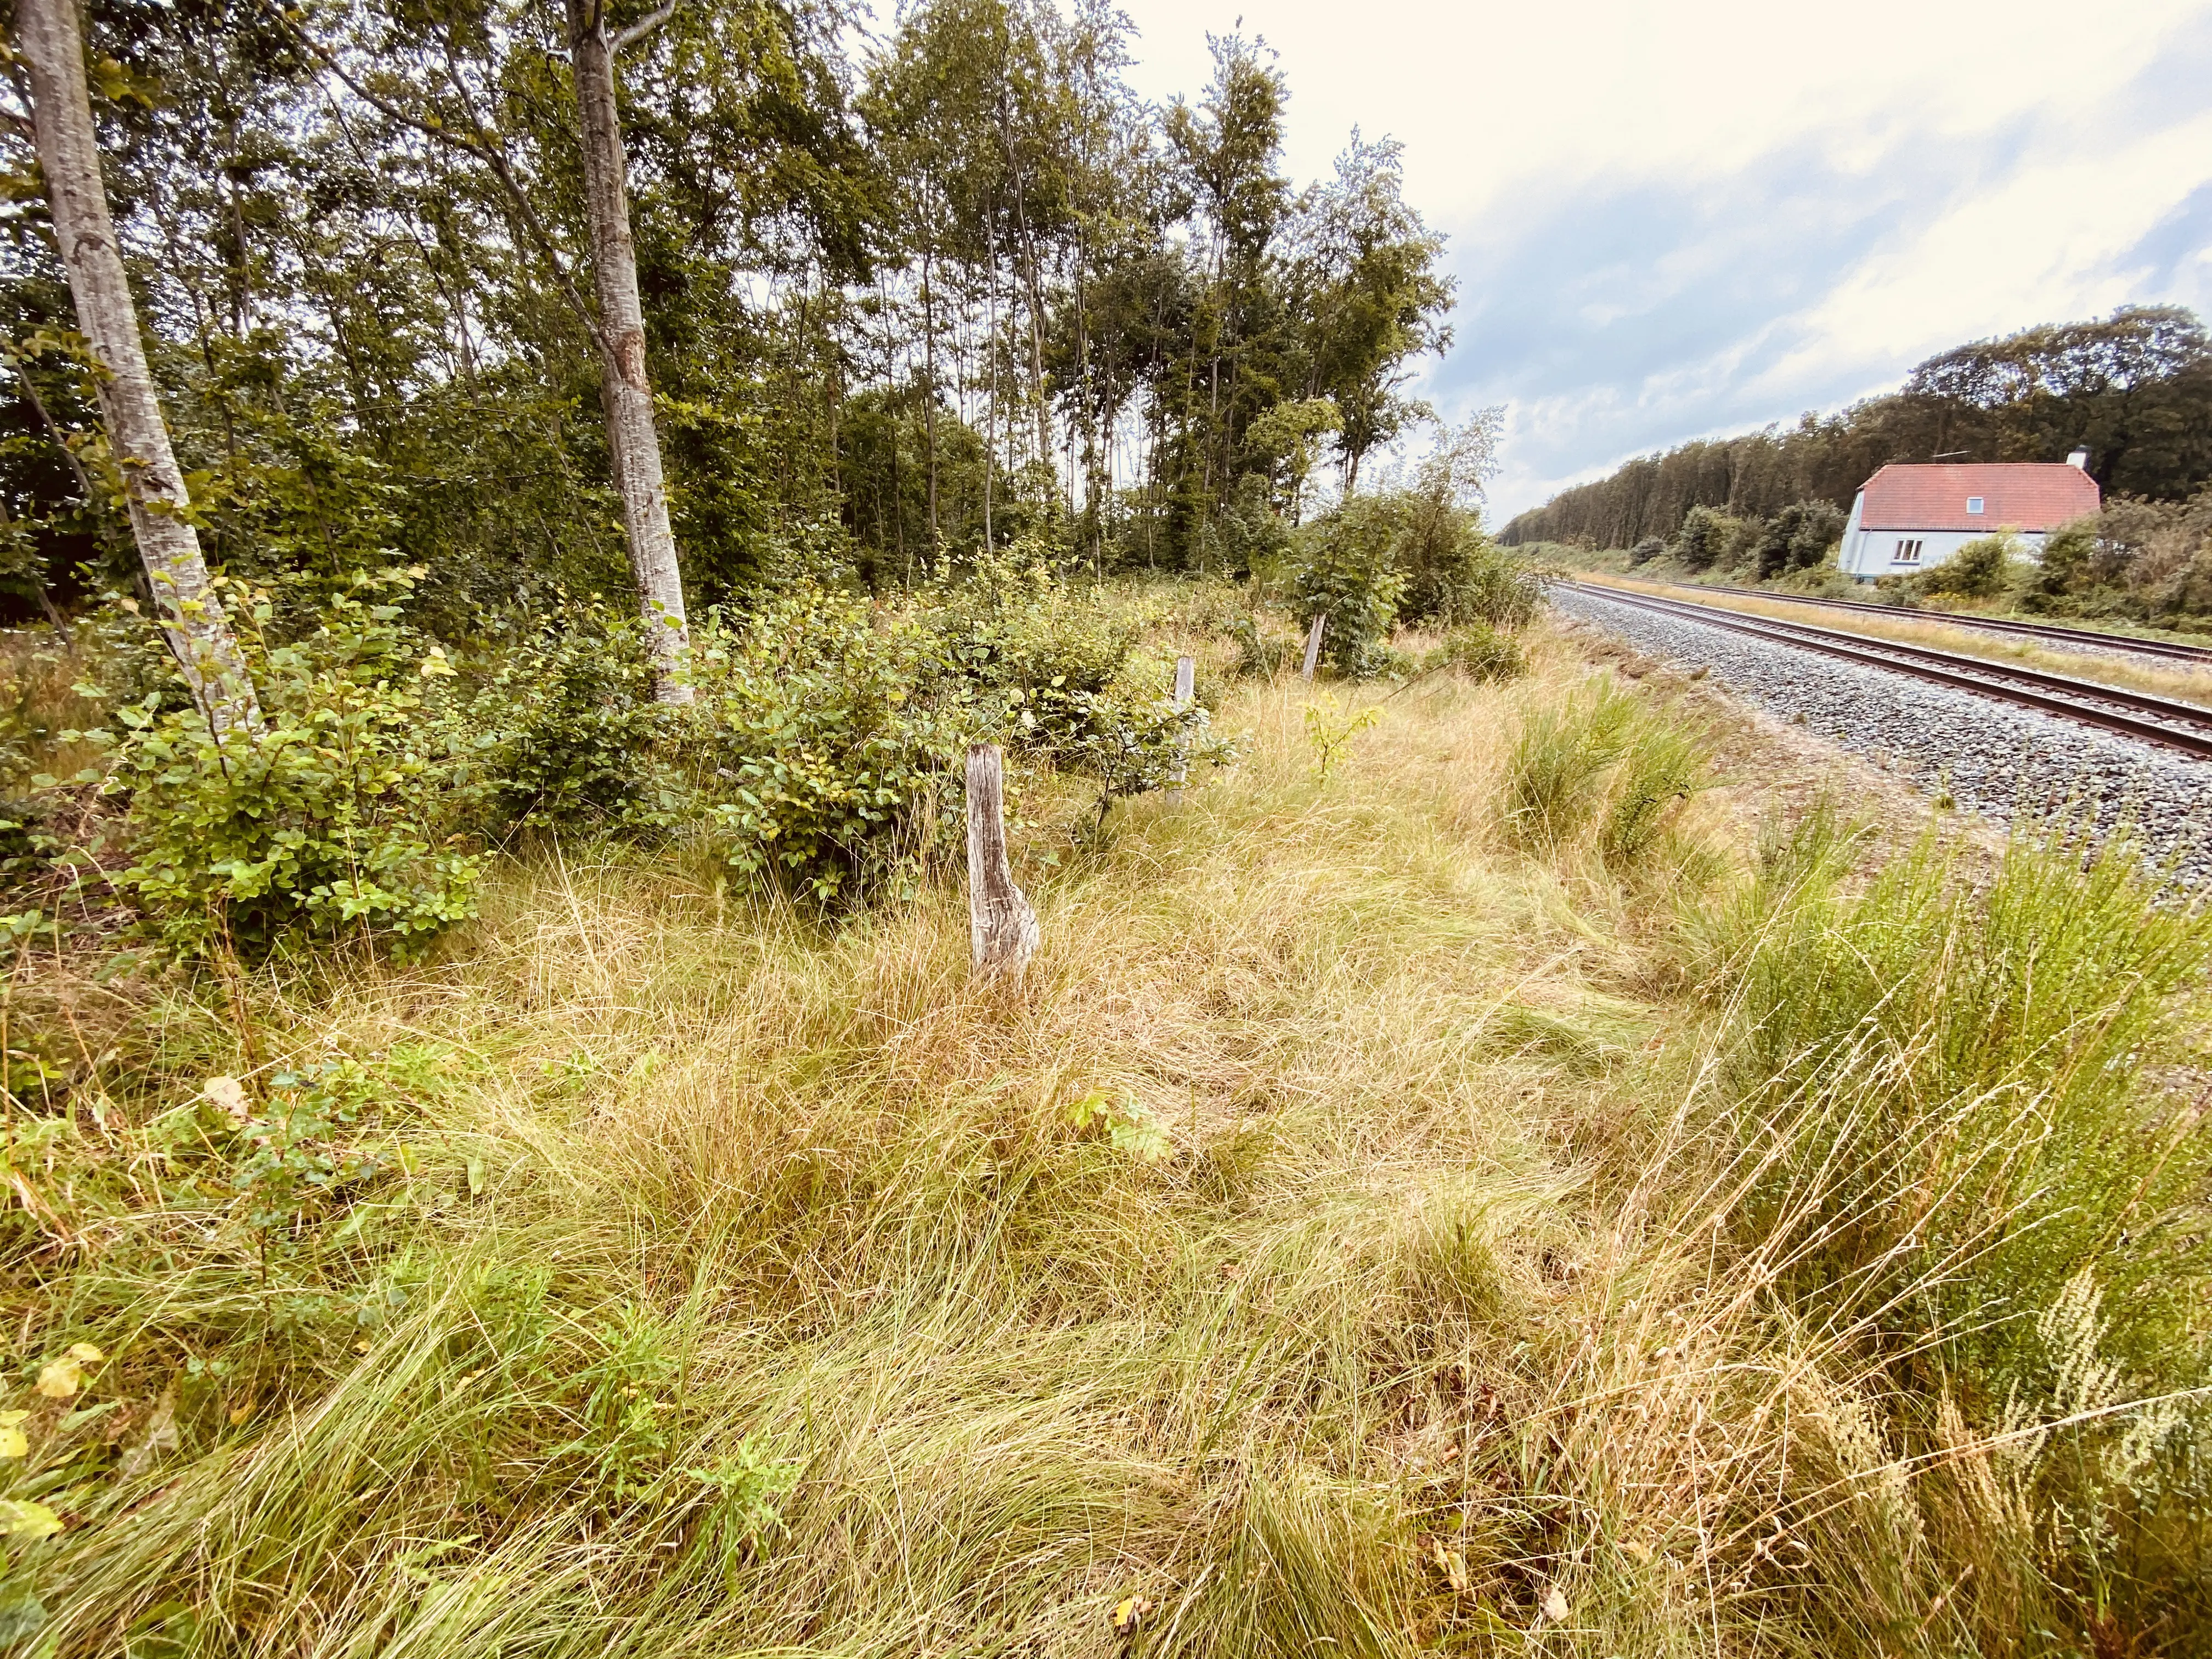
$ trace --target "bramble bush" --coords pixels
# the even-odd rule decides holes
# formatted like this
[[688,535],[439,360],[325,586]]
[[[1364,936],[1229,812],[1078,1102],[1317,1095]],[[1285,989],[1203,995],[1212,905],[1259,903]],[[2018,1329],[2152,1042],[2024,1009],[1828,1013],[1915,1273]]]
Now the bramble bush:
[[124,803],[121,832],[130,864],[114,878],[174,945],[194,949],[222,939],[251,953],[264,953],[294,934],[384,939],[405,953],[447,924],[471,915],[484,858],[472,848],[477,812],[489,782],[483,744],[448,683],[455,674],[439,647],[425,646],[398,621],[410,573],[387,570],[331,595],[321,627],[301,641],[270,647],[258,631],[271,613],[266,595],[247,595],[246,641],[265,719],[259,729],[236,729],[218,739],[195,708],[168,706],[156,691],[115,709],[116,729],[90,735],[111,757],[100,788]]
[[632,623],[590,606],[572,606],[465,677],[399,617],[410,572],[384,572],[331,598],[320,626],[301,641],[270,646],[258,629],[272,615],[265,596],[242,607],[266,725],[217,738],[171,688],[124,703],[100,743],[110,764],[87,778],[123,805],[121,835],[131,861],[116,879],[167,942],[187,951],[222,943],[261,956],[289,939],[355,937],[416,952],[441,927],[471,915],[488,844],[532,829],[655,837],[692,832],[732,870],[824,903],[860,903],[945,843],[960,812],[960,757],[970,740],[998,740],[1030,763],[1094,779],[1102,814],[1115,799],[1165,787],[1233,751],[1211,734],[1206,708],[1171,703],[1171,669],[1135,650],[1142,619],[1067,588],[1019,546],[895,605],[800,581],[742,614],[709,613],[694,635],[692,708],[659,705]]
[[895,867],[927,849],[951,810],[954,764],[977,724],[963,688],[946,673],[942,643],[914,613],[879,609],[861,597],[800,585],[741,619],[713,616],[695,641],[696,708],[675,726],[672,745],[688,772],[693,809],[719,856],[737,872],[779,882],[825,902],[859,897]]

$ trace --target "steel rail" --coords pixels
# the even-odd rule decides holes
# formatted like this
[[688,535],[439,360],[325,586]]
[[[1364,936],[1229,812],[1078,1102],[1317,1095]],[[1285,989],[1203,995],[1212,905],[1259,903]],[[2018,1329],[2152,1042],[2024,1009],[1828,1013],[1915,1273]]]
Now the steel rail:
[[1940,611],[1923,611],[1875,603],[1739,589],[1712,589],[1672,582],[1658,584],[1683,592],[1722,592],[1768,602],[1819,606],[1869,614],[1905,622],[1918,621],[1956,625],[2032,638],[2039,638],[2212,665],[2212,648],[2173,641],[2149,640],[2105,631]]
[[[1982,659],[1891,643],[1807,624],[1780,622],[1717,607],[1668,599],[1600,585],[1566,581],[1559,584],[1576,591],[1657,612],[1949,686],[2181,750],[2198,758],[2212,759],[2212,711],[2054,675],[1989,664]],[[2090,698],[2157,714],[2164,720],[2195,723],[2174,726],[2075,700]],[[2030,686],[2063,690],[2066,696]]]

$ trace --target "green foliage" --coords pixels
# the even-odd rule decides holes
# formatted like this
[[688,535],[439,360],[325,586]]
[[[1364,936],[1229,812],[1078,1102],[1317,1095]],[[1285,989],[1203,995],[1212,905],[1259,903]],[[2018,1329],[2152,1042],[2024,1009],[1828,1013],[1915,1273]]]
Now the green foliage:
[[1547,541],[1619,549],[1674,532],[1692,509],[1768,519],[1796,502],[1822,501],[1842,512],[1878,467],[1895,459],[1965,449],[1978,458],[2062,462],[2077,447],[2090,450],[2092,470],[2110,499],[2131,495],[2178,503],[2212,484],[2212,344],[2199,318],[2179,306],[2126,307],[2103,319],[2039,326],[1957,348],[1922,362],[1899,392],[1864,400],[1835,414],[1727,439],[1697,441],[1630,461],[1607,477],[1565,490],[1506,525],[1501,538],[1512,544]]
[[2005,590],[2018,557],[2018,542],[2009,535],[2000,534],[1972,539],[1943,562],[1916,574],[1911,579],[1912,591],[1927,596],[1991,597]]
[[1797,501],[1785,507],[1759,527],[1751,545],[1756,574],[1761,581],[1814,568],[1840,540],[1846,516],[1829,501]]
[[1744,532],[1741,521],[1701,505],[1690,507],[1683,517],[1673,543],[1675,558],[1687,569],[1695,573],[1732,563]]
[[2212,626],[2212,489],[2182,502],[2166,503],[2122,497],[2111,500],[2100,514],[2062,526],[2047,538],[2039,559],[2028,565],[2017,584],[2023,608],[2051,614],[2110,617],[2202,629]]
[[[333,595],[321,626],[303,640],[256,651],[252,663],[266,723],[216,738],[196,709],[165,708],[153,693],[116,711],[117,730],[97,734],[111,757],[100,789],[124,804],[122,834],[130,864],[113,878],[155,920],[167,940],[185,949],[223,940],[256,954],[295,936],[351,937],[416,950],[441,927],[472,915],[483,855],[471,848],[489,781],[484,754],[449,685],[454,672],[437,647],[425,647],[398,624],[399,606],[377,598],[405,591],[406,573],[390,573]],[[266,622],[270,602],[257,598],[251,613]]]
[[1608,679],[1601,679],[1564,702],[1542,704],[1526,712],[1513,746],[1507,787],[1507,838],[1522,849],[1557,855],[1588,836],[1605,867],[1621,876],[1634,873],[1665,846],[1679,805],[1709,783],[1705,746],[1698,736]]
[[1317,703],[1307,705],[1303,716],[1308,740],[1315,753],[1315,769],[1319,781],[1326,786],[1334,769],[1358,734],[1378,722],[1381,712],[1374,707],[1342,713]]
[[2189,1060],[2212,936],[2203,908],[2173,902],[2124,846],[2094,852],[2063,835],[2045,846],[2016,840],[1992,874],[1976,874],[1932,835],[1852,896],[1833,819],[1820,820],[1771,856],[1722,953],[1728,966],[1715,991],[1732,994],[1742,1133],[1767,1148],[1745,1225],[1777,1253],[1801,1252],[1798,1279],[1898,1334],[1942,1332],[1950,1352],[1987,1368],[2000,1396],[2008,1380],[2049,1379],[2033,1322],[2085,1269],[2104,1290],[2111,1347],[2149,1389],[2203,1382],[2207,1356],[2192,1309],[2212,1267],[2212,1247],[2197,1219],[2212,1192],[2212,1135],[2161,1068]]
[[667,823],[683,811],[683,799],[650,764],[670,725],[669,710],[653,702],[653,678],[633,620],[604,608],[568,604],[544,617],[529,636],[501,655],[485,685],[480,707],[487,725],[497,732],[495,816],[525,828],[599,826],[639,828]]
[[[272,1245],[296,1243],[300,1231],[346,1188],[382,1173],[390,1167],[380,1155],[358,1145],[349,1133],[375,1093],[371,1080],[357,1062],[340,1059],[299,1072],[280,1071],[270,1079],[266,1101],[259,1111],[245,1111],[234,1133],[238,1151],[228,1182],[244,1208],[244,1223],[259,1237],[264,1256]],[[234,1083],[236,1101],[244,1102],[243,1091]]]
[[1346,678],[1364,678],[1380,672],[1406,581],[1394,559],[1397,526],[1386,504],[1373,496],[1354,496],[1300,532],[1303,556],[1292,576],[1292,611],[1304,626],[1320,615],[1328,618],[1322,642],[1322,659]]
[[1264,617],[1256,612],[1233,619],[1227,627],[1228,635],[1236,641],[1239,653],[1236,672],[1243,677],[1270,678],[1301,664],[1303,643],[1296,635],[1270,629]]
[[1667,550],[1667,543],[1658,537],[1646,537],[1627,550],[1627,562],[1632,568],[1649,562],[1662,555]]
[[1102,803],[1179,783],[1194,767],[1226,763],[1234,749],[1212,734],[1206,708],[1173,707],[1170,670],[1136,651],[1139,615],[1056,580],[1042,562],[1045,544],[1034,539],[962,566],[928,586],[915,605],[891,605],[799,580],[745,613],[710,613],[695,631],[693,708],[680,711],[653,704],[651,678],[629,623],[580,611],[516,649],[491,677],[477,705],[499,781],[499,809],[524,824],[580,825],[656,836],[696,827],[731,869],[827,903],[859,903],[882,884],[902,884],[953,826],[959,807],[959,758],[971,739],[1002,740],[1014,755],[1096,781]]
[[678,742],[716,849],[734,870],[792,885],[823,901],[863,896],[870,884],[927,847],[949,805],[953,763],[976,727],[961,684],[943,676],[945,643],[911,614],[882,614],[866,599],[803,585],[779,594],[744,618],[712,622],[696,636],[697,710]]

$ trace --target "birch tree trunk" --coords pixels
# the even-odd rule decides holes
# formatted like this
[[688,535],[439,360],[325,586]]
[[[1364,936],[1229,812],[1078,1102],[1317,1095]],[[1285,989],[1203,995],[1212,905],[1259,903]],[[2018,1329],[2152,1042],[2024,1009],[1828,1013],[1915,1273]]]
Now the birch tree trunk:
[[55,233],[82,330],[100,367],[94,386],[110,445],[125,483],[129,518],[164,631],[198,704],[216,733],[260,726],[255,690],[188,518],[189,498],[156,397],[106,194],[85,74],[76,0],[18,0],[15,25],[31,79],[34,137]]
[[627,193],[626,163],[617,114],[614,66],[617,52],[666,16],[666,7],[632,29],[611,34],[605,21],[605,0],[567,0],[574,81],[579,112],[596,298],[606,433],[642,622],[654,667],[657,698],[664,703],[689,704],[694,696],[683,672],[688,653],[688,620],[672,533],[646,362],[643,322]]

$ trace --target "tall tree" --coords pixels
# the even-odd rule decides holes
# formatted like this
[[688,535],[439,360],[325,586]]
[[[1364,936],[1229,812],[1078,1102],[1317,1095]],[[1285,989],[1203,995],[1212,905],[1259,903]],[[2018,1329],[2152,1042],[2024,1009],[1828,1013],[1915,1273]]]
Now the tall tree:
[[129,519],[167,638],[200,708],[217,732],[259,726],[260,715],[252,683],[204,560],[185,486],[153,383],[102,177],[75,0],[18,0],[15,25],[31,79],[34,136],[57,242],[79,320],[96,362],[96,392],[126,498]]
[[665,21],[676,5],[672,0],[624,29],[610,28],[605,0],[567,0],[573,76],[580,118],[603,377],[602,399],[611,459],[623,507],[627,544],[660,701],[681,704],[693,700],[684,668],[689,647],[688,623],[646,362],[646,340],[614,71],[619,52]]

